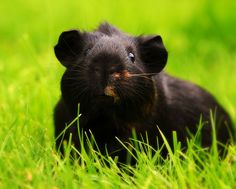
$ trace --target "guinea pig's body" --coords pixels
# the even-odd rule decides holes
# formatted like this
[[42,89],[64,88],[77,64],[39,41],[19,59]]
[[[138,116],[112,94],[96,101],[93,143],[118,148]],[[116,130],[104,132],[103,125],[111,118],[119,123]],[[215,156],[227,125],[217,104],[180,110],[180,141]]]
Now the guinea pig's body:
[[[66,131],[64,136],[60,134],[70,122],[76,118],[78,113],[82,114],[79,119],[80,127],[85,131],[91,131],[102,153],[106,150],[111,154],[118,155],[121,162],[124,161],[126,155],[116,137],[125,143],[132,135],[132,131],[134,128],[138,136],[144,136],[148,135],[149,144],[155,148],[157,147],[157,139],[162,142],[158,129],[159,127],[171,145],[172,143],[172,132],[177,131],[178,140],[182,142],[183,146],[186,146],[186,139],[190,136],[189,133],[195,134],[198,128],[200,118],[201,116],[203,121],[202,136],[202,146],[210,146],[212,139],[212,132],[210,120],[210,110],[215,111],[216,123],[217,140],[225,145],[229,141],[232,125],[229,116],[214,98],[214,97],[201,88],[188,82],[173,77],[161,71],[165,67],[167,59],[167,52],[163,44],[160,36],[145,36],[133,37],[122,33],[118,30],[108,24],[102,24],[95,32],[81,32],[77,30],[73,30],[62,33],[55,48],[55,53],[60,62],[67,68],[62,78],[61,85],[62,96],[55,109],[54,117],[55,121],[55,136],[60,136],[57,140],[57,148],[62,140],[68,140],[70,132],[72,135],[72,141],[76,148],[79,148],[78,128],[76,123],[72,124]],[[78,104],[80,104],[80,113],[78,110]]]

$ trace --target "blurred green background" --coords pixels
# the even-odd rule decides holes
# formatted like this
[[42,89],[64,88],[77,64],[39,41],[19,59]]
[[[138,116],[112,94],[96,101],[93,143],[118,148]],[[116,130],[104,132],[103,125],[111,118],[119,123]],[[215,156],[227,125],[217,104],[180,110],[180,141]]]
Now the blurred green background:
[[166,71],[179,77],[193,81],[212,92],[223,105],[231,115],[234,121],[236,120],[236,91],[235,87],[236,81],[235,73],[236,67],[236,42],[235,38],[236,30],[236,0],[220,1],[204,0],[192,1],[186,0],[174,1],[170,0],[162,1],[155,0],[135,1],[119,0],[115,1],[105,0],[70,0],[66,1],[58,0],[44,0],[40,1],[24,0],[3,0],[0,4],[0,99],[0,109],[1,113],[0,124],[4,124],[3,130],[8,128],[9,124],[19,120],[18,125],[25,125],[42,127],[42,125],[49,129],[50,137],[53,131],[52,118],[53,107],[60,95],[59,84],[61,75],[64,69],[58,62],[54,56],[53,49],[61,32],[68,29],[75,28],[83,30],[93,30],[103,21],[107,21],[124,31],[133,35],[146,34],[160,34],[169,52],[169,58]]

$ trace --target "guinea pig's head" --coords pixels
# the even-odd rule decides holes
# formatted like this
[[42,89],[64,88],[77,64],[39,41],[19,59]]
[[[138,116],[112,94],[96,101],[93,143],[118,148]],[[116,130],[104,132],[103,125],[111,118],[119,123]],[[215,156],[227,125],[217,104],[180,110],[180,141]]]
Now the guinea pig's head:
[[61,84],[62,95],[65,100],[75,103],[93,102],[100,99],[106,99],[111,103],[121,106],[129,106],[126,108],[130,108],[133,106],[138,106],[152,100],[155,95],[155,89],[152,76],[159,73],[166,66],[167,56],[167,52],[160,36],[140,36],[136,37],[130,36],[121,32],[118,29],[106,23],[100,25],[98,29],[92,32],[82,32],[78,30],[71,30],[63,32],[60,36],[57,44],[54,49],[56,57],[66,68]]

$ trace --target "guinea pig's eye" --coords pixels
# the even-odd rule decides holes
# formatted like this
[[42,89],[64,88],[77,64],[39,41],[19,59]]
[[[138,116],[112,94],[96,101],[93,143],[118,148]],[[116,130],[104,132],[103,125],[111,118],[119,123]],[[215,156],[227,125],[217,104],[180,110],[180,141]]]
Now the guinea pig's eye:
[[130,52],[128,55],[129,59],[133,62],[135,61],[135,57],[133,53]]
[[87,48],[86,50],[85,48],[84,55],[87,56],[91,50],[91,48]]

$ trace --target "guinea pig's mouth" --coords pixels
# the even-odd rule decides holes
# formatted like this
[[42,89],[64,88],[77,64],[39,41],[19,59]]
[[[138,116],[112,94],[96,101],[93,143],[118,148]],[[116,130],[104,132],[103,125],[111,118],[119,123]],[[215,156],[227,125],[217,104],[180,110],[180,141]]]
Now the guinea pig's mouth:
[[119,97],[116,92],[114,87],[109,85],[105,87],[104,91],[104,95],[108,97],[112,97],[114,100],[114,102],[117,102],[119,99]]
[[110,85],[109,85],[105,87],[103,93],[104,94],[94,95],[94,100],[97,101],[101,101],[105,103],[110,103],[114,104],[115,103],[120,99],[116,92],[114,87]]

